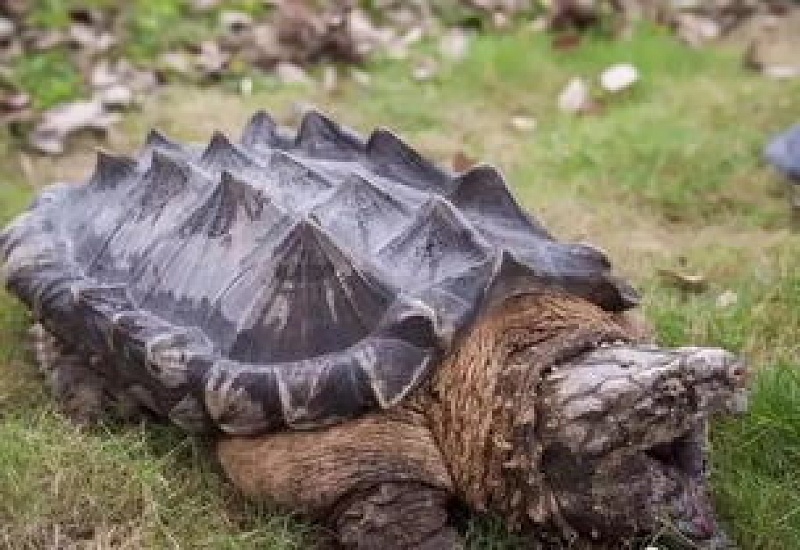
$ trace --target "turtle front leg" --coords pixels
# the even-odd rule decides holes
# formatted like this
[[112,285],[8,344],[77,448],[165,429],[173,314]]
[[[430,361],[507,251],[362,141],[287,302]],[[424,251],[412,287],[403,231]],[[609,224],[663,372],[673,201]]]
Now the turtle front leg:
[[451,495],[445,490],[420,483],[403,481],[399,482],[383,482],[365,489],[353,491],[331,515],[331,522],[335,528],[339,542],[344,548],[363,549],[394,549],[439,550],[462,549],[463,545],[458,534],[448,523],[447,502]]
[[133,397],[112,382],[110,378],[104,375],[100,357],[88,357],[71,348],[52,334],[40,324],[35,324],[30,328],[31,345],[36,363],[45,378],[62,412],[75,423],[81,425],[95,424],[102,418],[110,416],[125,420],[133,420],[144,415],[144,410]]
[[227,475],[240,490],[252,497],[265,498],[283,506],[323,521],[332,527],[339,542],[344,548],[394,550],[428,549],[445,550],[463,548],[458,535],[448,523],[446,506],[451,494],[450,478],[430,432],[418,414],[400,410],[370,415],[317,431],[290,432],[254,437],[222,437],[217,446],[217,454]]

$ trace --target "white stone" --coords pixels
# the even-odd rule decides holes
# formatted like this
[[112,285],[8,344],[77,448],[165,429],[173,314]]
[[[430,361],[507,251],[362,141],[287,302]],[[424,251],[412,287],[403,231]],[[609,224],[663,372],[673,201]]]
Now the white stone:
[[306,84],[310,82],[310,78],[304,69],[292,63],[286,62],[282,62],[277,64],[274,70],[276,75],[281,82],[285,84]]
[[585,80],[579,77],[574,77],[566,86],[559,96],[558,101],[559,109],[564,112],[571,113],[578,113],[585,109],[589,104],[590,100],[590,94],[588,85]]
[[624,63],[613,65],[602,72],[600,78],[601,86],[607,91],[614,93],[622,91],[629,88],[637,82],[639,78],[638,70],[631,64]]
[[16,30],[15,25],[13,21],[4,17],[0,17],[0,40],[7,40],[12,38],[15,34]]

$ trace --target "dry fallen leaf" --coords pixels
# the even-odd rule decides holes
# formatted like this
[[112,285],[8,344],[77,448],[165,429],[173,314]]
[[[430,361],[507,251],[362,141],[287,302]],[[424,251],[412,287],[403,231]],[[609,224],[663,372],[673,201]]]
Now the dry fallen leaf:
[[54,155],[64,153],[67,138],[74,133],[85,130],[99,131],[103,133],[120,120],[119,114],[108,112],[99,99],[89,101],[81,101],[64,104],[43,113],[41,122],[34,129],[29,138],[30,145],[35,149],[41,152]]
[[657,273],[665,283],[684,291],[696,293],[704,292],[707,288],[707,280],[703,275],[697,274],[690,274],[668,269],[659,269]]
[[717,297],[716,304],[718,308],[722,309],[730,307],[734,305],[738,302],[738,294],[731,290],[726,290]]
[[536,126],[536,121],[533,117],[524,116],[518,115],[520,116],[515,116],[510,119],[510,124],[512,128],[520,132],[524,132],[526,133],[535,130]]

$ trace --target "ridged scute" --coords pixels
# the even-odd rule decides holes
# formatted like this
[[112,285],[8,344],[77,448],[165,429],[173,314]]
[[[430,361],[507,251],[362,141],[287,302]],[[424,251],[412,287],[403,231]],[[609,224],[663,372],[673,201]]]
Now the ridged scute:
[[54,334],[89,354],[106,356],[117,369],[118,377],[143,404],[189,430],[219,429],[240,434],[325,425],[379,407],[391,407],[421,383],[489,306],[512,295],[553,287],[574,294],[612,311],[635,305],[636,292],[612,275],[606,255],[590,246],[559,243],[515,201],[499,171],[483,165],[458,175],[436,166],[387,130],[377,130],[366,140],[318,113],[308,113],[294,134],[278,127],[266,112],[254,115],[237,144],[216,133],[206,147],[186,146],[152,131],[136,160],[100,153],[96,169],[84,185],[51,187],[0,235],[0,252],[8,285]]

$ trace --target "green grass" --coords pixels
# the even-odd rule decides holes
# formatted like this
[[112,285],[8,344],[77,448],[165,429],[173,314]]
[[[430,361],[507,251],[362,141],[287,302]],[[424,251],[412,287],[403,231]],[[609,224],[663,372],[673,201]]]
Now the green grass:
[[[368,68],[374,79],[369,89],[344,81],[342,91],[330,98],[314,87],[284,88],[269,80],[260,81],[253,96],[242,98],[229,91],[174,87],[129,118],[112,147],[130,150],[140,143],[146,127],[157,126],[182,139],[205,140],[214,128],[236,131],[254,108],[264,107],[289,120],[293,101],[313,102],[364,131],[376,125],[391,126],[442,163],[459,150],[501,166],[528,207],[562,238],[587,240],[607,248],[617,267],[645,291],[644,307],[666,345],[722,345],[745,355],[755,372],[751,414],[716,424],[713,431],[713,487],[724,524],[744,549],[792,550],[800,539],[800,337],[800,240],[788,230],[788,202],[776,193],[775,177],[762,163],[759,152],[770,134],[796,121],[800,108],[800,82],[773,82],[742,71],[738,55],[729,51],[685,49],[659,29],[647,28],[629,42],[613,43],[596,36],[574,52],[552,52],[547,36],[523,31],[478,39],[465,62],[447,66],[431,81],[420,83],[411,78],[408,62],[376,60]],[[301,548],[316,536],[306,525],[243,502],[222,480],[203,445],[167,427],[111,427],[89,432],[76,431],[55,412],[23,346],[27,315],[7,295],[0,294],[0,515],[0,541],[13,548],[37,548],[52,542],[57,524],[62,536],[85,541],[123,540],[140,547],[227,548]],[[556,96],[570,78],[581,74],[596,84],[597,73],[611,62],[634,62],[643,76],[639,86],[617,98],[594,91],[607,108],[601,116],[577,118],[557,112]],[[22,209],[33,192],[20,176],[19,154],[6,144],[0,151],[0,222]],[[469,527],[471,549],[523,548],[493,520],[480,520]],[[85,155],[53,161],[34,159],[32,169],[37,183],[63,178],[86,164]],[[709,290],[689,295],[665,285],[656,273],[660,267],[705,275]],[[520,113],[537,119],[536,131],[520,134],[509,127],[509,118]],[[717,296],[730,289],[738,302],[723,309],[717,306]],[[435,52],[432,44],[423,44],[410,60]]]
[[50,51],[37,53],[20,57],[15,60],[12,67],[10,78],[11,82],[17,87],[28,92],[33,99],[34,106],[40,109],[45,109],[79,97],[84,93],[85,87],[81,76],[65,49],[59,48]]

